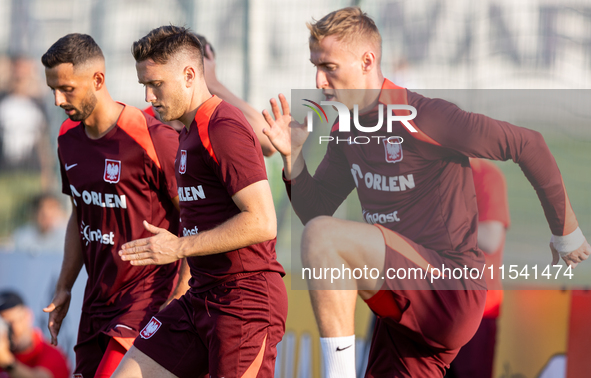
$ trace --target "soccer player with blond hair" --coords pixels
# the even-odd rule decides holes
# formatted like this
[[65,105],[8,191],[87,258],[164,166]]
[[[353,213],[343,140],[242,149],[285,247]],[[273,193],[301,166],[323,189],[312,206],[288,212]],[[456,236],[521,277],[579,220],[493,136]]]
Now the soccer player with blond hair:
[[[572,267],[588,257],[591,249],[578,226],[555,161],[540,133],[462,110],[450,102],[428,98],[397,86],[383,76],[380,66],[381,38],[374,21],[355,6],[332,12],[309,26],[310,59],[316,68],[316,85],[328,100],[339,102],[351,110],[357,105],[360,125],[376,125],[390,103],[415,107],[416,117],[408,125],[395,121],[388,136],[394,136],[399,148],[388,148],[389,138],[374,143],[373,133],[352,128],[339,131],[339,125],[348,120],[338,119],[329,134],[335,139],[371,138],[372,143],[329,143],[326,154],[312,177],[308,172],[301,149],[308,135],[306,126],[293,121],[286,98],[279,94],[281,108],[275,99],[271,100],[273,117],[264,111],[269,126],[264,131],[284,159],[284,177],[294,210],[305,225],[301,247],[303,267],[324,271],[334,268],[377,269],[380,273],[335,281],[308,278],[310,295],[320,333],[327,378],[355,377],[354,338],[354,310],[358,294],[378,316],[365,377],[442,377],[461,346],[469,341],[480,323],[486,297],[484,279],[411,280],[386,275],[391,268],[419,271],[433,276],[433,267],[481,269],[484,262],[483,253],[477,246],[478,215],[469,157],[499,160],[513,159],[519,165],[538,194],[552,233],[551,248],[555,264],[559,255]],[[333,213],[355,187],[368,224],[333,218]],[[396,117],[408,114],[395,109]]]

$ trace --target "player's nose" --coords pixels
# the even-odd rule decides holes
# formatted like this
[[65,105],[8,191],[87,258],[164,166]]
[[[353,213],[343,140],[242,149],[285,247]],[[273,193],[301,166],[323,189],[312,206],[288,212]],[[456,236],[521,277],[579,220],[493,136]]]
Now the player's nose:
[[328,87],[328,82],[326,76],[326,75],[322,70],[318,69],[317,68],[316,77],[316,88],[319,89],[320,89]]
[[156,97],[153,90],[147,86],[146,85],[145,92],[145,101],[149,103],[152,103],[156,101]]
[[65,95],[60,91],[59,90],[55,90],[54,93],[55,106],[61,106],[61,105],[66,103]]

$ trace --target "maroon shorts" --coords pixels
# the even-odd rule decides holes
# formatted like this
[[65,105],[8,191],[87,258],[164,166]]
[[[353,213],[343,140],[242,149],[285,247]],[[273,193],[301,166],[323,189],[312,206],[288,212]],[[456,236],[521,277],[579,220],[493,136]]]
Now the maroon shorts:
[[277,344],[283,337],[287,312],[287,294],[283,280],[278,273],[265,272],[223,283],[207,291],[198,293],[189,291],[178,300],[172,302],[152,319],[136,339],[133,345],[170,372],[179,377],[204,377],[208,373],[213,377],[273,377]]
[[[373,335],[366,377],[443,377],[447,368],[458,352],[460,347],[468,342],[477,330],[483,313],[487,290],[443,290],[435,284],[431,286],[429,278],[418,283],[408,279],[387,278],[381,290],[366,302],[378,317]],[[384,235],[386,246],[385,271],[389,268],[417,268],[423,264],[417,257],[424,259],[425,263],[440,267],[442,263],[453,266],[453,262],[434,251],[423,247],[383,227],[379,227]],[[478,283],[462,283],[462,286],[479,287]],[[397,316],[391,317],[392,309],[399,309]]]
[[492,378],[493,374],[494,354],[495,350],[497,327],[497,318],[483,318],[481,323],[474,337],[465,345],[460,350],[457,356],[451,364],[450,368],[446,374],[446,378],[472,378],[470,377]]
[[[145,325],[152,315],[157,312],[157,307],[152,305],[141,311],[129,311],[121,313],[94,313],[82,312],[79,326],[77,343],[74,348],[76,359],[76,367],[74,373],[85,378],[94,377],[97,369],[112,337],[123,341],[135,338],[139,334],[139,330]],[[129,345],[123,345],[127,348]]]

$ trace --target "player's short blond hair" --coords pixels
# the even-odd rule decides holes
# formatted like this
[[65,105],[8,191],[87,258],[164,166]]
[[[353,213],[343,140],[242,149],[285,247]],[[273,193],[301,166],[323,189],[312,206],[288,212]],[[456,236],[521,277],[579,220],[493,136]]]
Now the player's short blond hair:
[[319,20],[312,23],[307,23],[307,26],[310,31],[309,44],[311,49],[316,47],[325,37],[336,35],[338,41],[342,41],[348,43],[369,42],[375,47],[380,59],[381,55],[381,47],[382,41],[381,36],[377,27],[372,19],[358,7],[347,7],[330,13]]

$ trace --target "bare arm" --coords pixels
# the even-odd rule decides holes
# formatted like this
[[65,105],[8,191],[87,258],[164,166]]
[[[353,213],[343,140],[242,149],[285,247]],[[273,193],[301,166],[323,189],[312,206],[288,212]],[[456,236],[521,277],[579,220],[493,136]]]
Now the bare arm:
[[205,45],[206,53],[204,57],[204,67],[206,84],[210,92],[216,95],[225,101],[240,109],[253,129],[258,139],[262,149],[263,155],[268,157],[274,154],[276,151],[269,139],[262,131],[268,125],[262,115],[249,104],[234,94],[218,80],[215,71],[215,61],[209,45]]
[[124,261],[130,261],[132,265],[141,265],[166,264],[185,257],[209,255],[226,252],[273,239],[276,235],[276,217],[268,180],[262,180],[247,186],[231,197],[241,212],[213,229],[201,232],[195,235],[179,238],[164,229],[153,226],[144,221],[145,228],[156,235],[152,237],[125,243],[119,253]]
[[78,225],[76,211],[74,204],[72,204],[72,213],[69,220],[66,231],[64,257],[54,296],[50,305],[42,310],[49,313],[49,320],[48,327],[50,331],[52,344],[57,346],[57,337],[63,320],[68,312],[71,296],[71,290],[84,264],[83,259],[83,255],[79,237],[78,236]]

